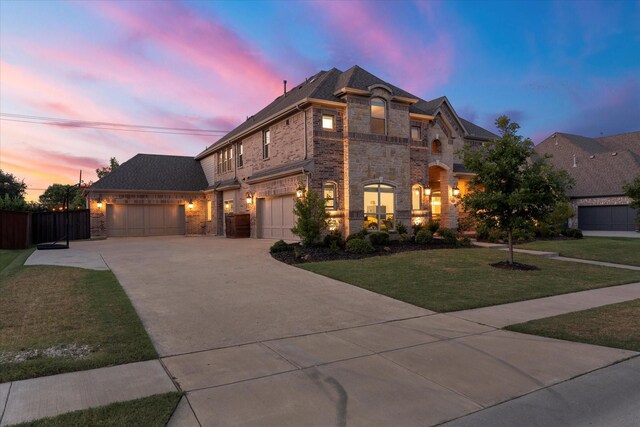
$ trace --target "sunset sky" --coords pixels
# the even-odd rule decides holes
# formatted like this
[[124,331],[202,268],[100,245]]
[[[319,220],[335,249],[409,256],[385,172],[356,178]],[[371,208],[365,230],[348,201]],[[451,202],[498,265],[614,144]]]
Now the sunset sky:
[[[556,131],[596,136],[640,130],[640,1],[500,1],[258,2],[196,2],[20,1],[0,0],[0,168],[26,180],[31,199],[52,183],[76,183],[81,169],[85,180],[96,180],[95,170],[114,156],[122,163],[137,153],[194,155],[281,94],[283,78],[291,87],[320,70],[334,67],[345,70],[356,64],[378,76],[427,100],[446,94],[459,115],[491,130],[496,116],[506,114],[522,125],[521,132],[538,142]],[[165,128],[198,129],[202,131],[179,131],[190,135],[175,135]]]

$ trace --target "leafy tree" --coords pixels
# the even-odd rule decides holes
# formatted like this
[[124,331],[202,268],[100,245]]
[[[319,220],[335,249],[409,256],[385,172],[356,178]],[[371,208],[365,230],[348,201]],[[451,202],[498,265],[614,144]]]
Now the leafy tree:
[[316,191],[310,190],[302,197],[297,199],[293,209],[296,216],[296,221],[291,231],[301,238],[303,245],[311,245],[320,240],[322,233],[327,227],[327,221],[329,216],[326,210],[326,201]]
[[627,183],[623,186],[624,194],[631,199],[630,207],[638,210],[636,221],[639,228],[640,226],[640,174],[631,182]]
[[4,198],[8,194],[12,198],[18,198],[23,199],[27,188],[27,184],[22,180],[18,180],[18,178],[12,174],[4,171],[0,168],[0,197]]
[[551,212],[558,203],[567,200],[565,192],[572,184],[572,180],[565,171],[554,169],[547,161],[547,157],[535,156],[532,141],[517,134],[520,126],[504,115],[495,120],[501,136],[486,144],[478,150],[466,145],[463,153],[465,167],[476,174],[470,181],[470,191],[461,198],[462,207],[479,223],[506,232],[509,246],[507,262],[513,264],[513,230],[530,226],[536,221],[541,221]]
[[69,189],[69,209],[80,209],[85,207],[84,197],[81,190],[78,186],[58,184],[51,184],[39,198],[41,204],[48,209],[58,208],[64,205],[67,189]]
[[109,166],[96,169],[96,173],[99,179],[100,179],[107,175],[118,168],[120,164],[119,163],[115,157],[111,157],[110,160],[110,164]]
[[15,211],[23,211],[28,209],[28,205],[23,197],[15,196],[10,196],[9,193],[5,193],[4,197],[0,197],[0,210]]

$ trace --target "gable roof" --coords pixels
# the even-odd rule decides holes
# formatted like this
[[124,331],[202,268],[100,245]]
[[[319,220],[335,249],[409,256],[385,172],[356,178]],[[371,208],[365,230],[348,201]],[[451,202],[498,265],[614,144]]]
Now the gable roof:
[[192,157],[148,154],[138,154],[123,163],[115,170],[93,184],[90,190],[148,190],[171,191],[199,191],[207,188],[208,184],[200,163]]
[[393,96],[409,99],[416,100],[409,108],[409,112],[426,115],[436,115],[443,104],[447,104],[462,127],[470,135],[464,135],[481,139],[491,139],[497,137],[490,132],[475,125],[473,132],[466,129],[468,121],[460,120],[445,96],[430,101],[426,101],[402,89],[379,78],[360,67],[356,65],[344,72],[335,68],[328,71],[321,71],[293,88],[285,94],[279,96],[271,103],[231,131],[195,157],[196,161],[209,155],[223,145],[247,132],[255,130],[273,118],[292,110],[308,99],[321,100],[346,104],[344,100],[336,95],[339,91],[346,88],[360,90],[368,92],[370,87],[376,85],[382,85],[389,88]]
[[640,132],[599,138],[591,138],[578,135],[562,133],[555,133],[543,141],[534,148],[539,155],[549,154],[553,156],[550,161],[555,167],[565,169],[575,180],[575,186],[568,192],[570,197],[619,196],[623,194],[622,188],[625,183],[633,180],[636,175],[640,174],[640,156],[636,153],[640,152]]
[[478,139],[491,140],[499,137],[495,134],[467,120],[460,117],[460,121],[464,124],[464,126],[468,133],[467,137],[473,139]]

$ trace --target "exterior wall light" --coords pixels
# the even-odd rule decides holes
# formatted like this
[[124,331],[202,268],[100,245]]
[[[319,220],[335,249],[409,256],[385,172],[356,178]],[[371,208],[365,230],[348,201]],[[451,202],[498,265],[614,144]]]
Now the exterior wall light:
[[422,219],[420,218],[415,218],[414,223],[416,225],[420,225],[422,223]]
[[191,200],[189,200],[188,206],[187,204],[188,209],[192,210],[194,207],[193,201]]
[[453,196],[455,197],[459,197],[460,193],[460,190],[457,185],[453,187],[452,192]]
[[246,198],[246,202],[248,205],[252,204],[253,200],[253,196],[251,192],[247,192],[245,196]]
[[298,198],[302,198],[304,195],[305,188],[302,185],[298,187],[296,191],[296,197]]
[[429,184],[426,184],[424,188],[424,192],[425,196],[430,196],[431,192],[431,188],[430,188]]
[[100,209],[102,208],[103,204],[101,199],[99,198],[97,201],[97,208]]

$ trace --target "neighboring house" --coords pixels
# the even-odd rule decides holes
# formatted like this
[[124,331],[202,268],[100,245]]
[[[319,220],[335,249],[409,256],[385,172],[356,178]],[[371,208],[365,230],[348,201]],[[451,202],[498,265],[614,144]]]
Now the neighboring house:
[[546,153],[554,156],[549,160],[557,167],[565,170],[575,179],[575,186],[568,192],[575,214],[569,225],[586,230],[637,230],[635,222],[636,212],[629,207],[630,199],[624,196],[623,185],[633,180],[640,172],[640,132],[628,133],[596,138],[592,138],[562,133],[555,133],[536,146],[535,151],[541,155]]
[[497,136],[459,117],[445,96],[427,102],[355,66],[345,72],[335,69],[320,72],[282,95],[194,158],[138,155],[95,184],[90,191],[93,235],[195,234],[200,233],[224,235],[226,214],[250,214],[251,237],[294,239],[290,230],[294,223],[293,205],[297,191],[311,189],[326,197],[331,227],[348,234],[363,228],[393,230],[400,221],[406,225],[435,218],[445,227],[456,227],[459,215],[456,193],[465,193],[470,175],[464,168],[457,152],[466,143],[479,146]]

